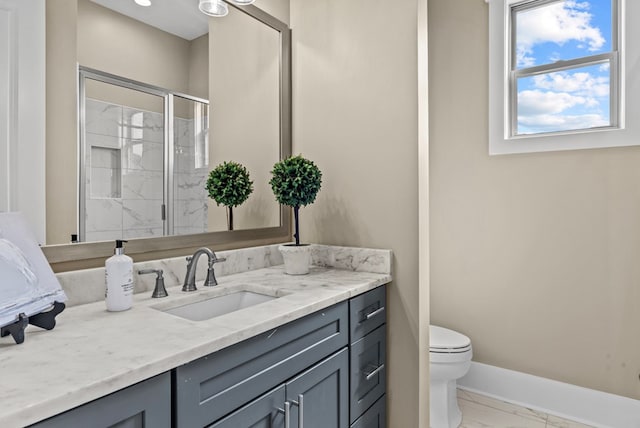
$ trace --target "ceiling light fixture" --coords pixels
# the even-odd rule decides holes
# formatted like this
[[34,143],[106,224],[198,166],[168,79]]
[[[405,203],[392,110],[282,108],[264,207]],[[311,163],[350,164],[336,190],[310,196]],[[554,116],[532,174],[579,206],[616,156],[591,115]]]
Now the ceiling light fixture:
[[146,7],[151,6],[151,0],[134,0],[136,4]]
[[221,0],[199,0],[199,10],[205,14],[214,17],[222,17],[228,14],[228,5]]
[[249,5],[253,3],[254,3],[255,0],[232,0],[233,2],[234,3],[240,5]]

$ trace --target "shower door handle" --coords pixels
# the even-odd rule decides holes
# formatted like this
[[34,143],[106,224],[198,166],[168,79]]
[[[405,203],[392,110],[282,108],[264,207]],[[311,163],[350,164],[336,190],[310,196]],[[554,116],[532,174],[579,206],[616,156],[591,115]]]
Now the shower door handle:
[[165,221],[166,219],[166,206],[167,205],[163,204],[161,206],[161,220]]

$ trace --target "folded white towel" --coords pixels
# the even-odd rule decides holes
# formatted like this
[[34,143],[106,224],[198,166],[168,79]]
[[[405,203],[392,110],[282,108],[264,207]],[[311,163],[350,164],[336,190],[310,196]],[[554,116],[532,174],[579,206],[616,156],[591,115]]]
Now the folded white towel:
[[66,296],[33,235],[30,230],[24,217],[19,213],[0,213],[0,327],[10,324],[16,321],[20,313],[31,316],[46,310],[56,301],[62,302],[66,300]]

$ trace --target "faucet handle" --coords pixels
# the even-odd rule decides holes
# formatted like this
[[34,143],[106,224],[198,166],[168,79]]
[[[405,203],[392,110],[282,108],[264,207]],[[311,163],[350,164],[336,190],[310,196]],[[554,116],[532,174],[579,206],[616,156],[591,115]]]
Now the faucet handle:
[[210,287],[212,286],[219,285],[215,276],[214,265],[215,263],[222,262],[226,261],[226,258],[218,258],[214,256],[209,262],[207,273],[207,276],[205,280],[204,286]]
[[216,286],[218,284],[215,275],[213,264],[211,264],[208,269],[207,272],[207,276],[203,285],[206,287]]
[[151,297],[156,298],[167,297],[168,295],[164,284],[163,271],[162,269],[145,269],[137,271],[139,275],[145,274],[157,273],[155,287]]

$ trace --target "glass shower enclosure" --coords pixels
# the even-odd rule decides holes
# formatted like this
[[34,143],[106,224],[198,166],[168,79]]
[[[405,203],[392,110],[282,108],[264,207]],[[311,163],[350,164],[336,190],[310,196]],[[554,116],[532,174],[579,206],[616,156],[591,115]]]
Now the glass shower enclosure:
[[79,182],[78,241],[83,242],[166,236],[170,235],[208,232],[206,180],[209,170],[208,124],[209,101],[90,69],[81,67],[79,73]]

